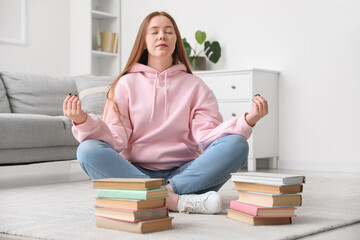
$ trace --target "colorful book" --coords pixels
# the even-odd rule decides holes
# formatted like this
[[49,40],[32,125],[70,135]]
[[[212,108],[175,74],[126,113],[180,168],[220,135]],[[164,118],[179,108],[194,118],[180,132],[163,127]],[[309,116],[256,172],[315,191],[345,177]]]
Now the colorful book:
[[149,189],[158,188],[164,185],[164,179],[162,178],[145,179],[143,178],[106,178],[108,179],[103,179],[93,180],[93,188],[112,189],[125,189],[144,190]]
[[97,197],[100,198],[106,198],[125,199],[144,200],[158,198],[163,198],[168,197],[168,189],[164,187],[163,187],[158,188],[145,190],[139,190],[117,189],[97,189]]
[[293,223],[291,217],[262,217],[254,216],[244,213],[231,209],[227,209],[228,214],[227,217],[231,219],[243,222],[252,225],[274,225],[289,224]]
[[272,173],[250,172],[239,172],[235,173],[232,173],[231,180],[234,182],[246,182],[263,184],[272,185],[292,185],[305,183],[305,176],[297,175],[286,174]]
[[156,219],[168,217],[168,208],[166,207],[149,209],[141,210],[132,210],[115,208],[111,208],[95,206],[95,216],[111,218],[111,219],[115,219],[123,221],[136,222]]
[[123,209],[136,210],[147,209],[164,207],[166,199],[164,198],[160,198],[148,200],[142,200],[122,199],[101,198],[96,198],[96,206],[102,207],[119,208]]
[[257,205],[245,203],[239,201],[231,200],[230,203],[230,209],[242,212],[243,213],[248,214],[253,216],[266,217],[295,217],[297,216],[293,214],[296,208],[292,207],[265,207]]
[[144,221],[136,222],[137,223],[131,222],[121,221],[114,219],[107,218],[101,217],[96,217],[96,223],[97,227],[115,230],[131,232],[136,233],[147,233],[159,231],[167,230],[172,228],[172,221],[173,217],[169,217],[160,219]]
[[246,203],[264,206],[271,207],[288,207],[301,206],[302,202],[302,198],[300,194],[279,194],[265,193],[257,192],[243,191],[239,191],[239,195],[238,200]]
[[286,194],[295,193],[299,193],[303,191],[303,186],[302,184],[292,185],[277,185],[279,186],[273,185],[269,185],[253,183],[243,182],[234,182],[235,187],[234,188],[238,190],[249,191],[259,192],[272,193],[279,193]]

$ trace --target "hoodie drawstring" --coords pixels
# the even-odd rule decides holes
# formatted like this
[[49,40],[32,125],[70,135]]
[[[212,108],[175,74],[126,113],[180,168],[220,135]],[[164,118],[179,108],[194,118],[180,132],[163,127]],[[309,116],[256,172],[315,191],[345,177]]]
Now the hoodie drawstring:
[[[160,74],[156,73],[154,84],[153,97],[153,101],[151,115],[149,121],[150,122],[152,122],[153,116],[154,116],[156,100],[157,91],[157,87],[159,79],[159,75]],[[165,72],[165,100],[164,98],[165,102],[164,110],[165,112],[165,119],[167,119],[168,115],[167,96],[168,98],[167,87],[168,83],[167,76],[167,72]]]
[[165,120],[166,120],[168,116],[167,101],[167,72],[165,72]]
[[156,96],[156,91],[158,79],[158,73],[156,73],[156,75],[154,85],[153,98],[153,102],[151,115],[149,121],[150,122],[152,122],[153,117],[154,113],[155,106]]

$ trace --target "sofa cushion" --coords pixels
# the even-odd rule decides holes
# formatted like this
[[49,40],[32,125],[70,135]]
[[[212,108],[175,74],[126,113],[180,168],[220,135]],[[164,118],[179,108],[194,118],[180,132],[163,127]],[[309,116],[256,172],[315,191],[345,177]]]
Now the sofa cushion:
[[79,93],[79,97],[81,101],[82,107],[85,112],[97,114],[97,115],[101,116],[103,112],[104,104],[105,106],[106,97],[108,90],[112,82],[116,80],[116,76],[101,76],[83,75],[75,77],[76,86]]
[[71,120],[64,116],[52,116],[36,114],[27,114],[3,113],[0,116],[0,149],[29,148],[39,147],[66,146],[71,146],[78,145],[78,143],[73,136],[71,130],[72,125]]
[[69,93],[77,94],[77,88],[73,77],[53,77],[42,75],[19,73],[2,72],[2,77],[4,85],[6,89],[11,109],[13,113],[21,113],[40,114],[56,116],[57,115],[63,115],[62,105],[65,98]]
[[1,72],[0,75],[0,113],[10,113],[11,111],[8,99],[6,93],[6,91],[1,78]]

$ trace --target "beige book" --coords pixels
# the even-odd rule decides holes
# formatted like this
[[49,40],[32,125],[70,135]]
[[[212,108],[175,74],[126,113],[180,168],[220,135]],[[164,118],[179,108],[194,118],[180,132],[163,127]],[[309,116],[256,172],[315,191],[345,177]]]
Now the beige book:
[[114,39],[112,47],[112,51],[113,53],[117,53],[118,43],[118,38],[119,34],[117,33],[114,34]]
[[302,202],[302,198],[300,194],[279,194],[265,193],[257,192],[243,191],[239,191],[239,195],[238,200],[242,202],[264,206],[272,207],[279,206],[277,207],[294,206],[301,206]]
[[147,220],[151,220],[155,219],[168,217],[168,208],[166,207],[150,209],[138,210],[133,210],[114,208],[103,207],[95,206],[95,216],[105,217],[113,219],[121,220],[125,221],[136,222]]
[[93,180],[93,188],[112,189],[125,189],[144,190],[148,189],[157,188],[164,185],[164,179],[162,178],[154,178],[150,179],[138,178],[108,178],[106,179],[101,179]]
[[303,188],[303,184],[291,185],[278,185],[280,186],[273,185],[269,185],[253,183],[243,182],[234,182],[235,187],[234,188],[238,190],[251,191],[257,192],[274,193],[282,193],[286,194],[293,193],[298,193],[302,192]]
[[274,225],[287,224],[291,224],[292,222],[291,217],[260,217],[254,216],[240,212],[231,209],[227,209],[228,214],[227,217],[232,219],[235,220],[239,221],[252,225]]
[[173,217],[164,218],[160,219],[145,221],[136,222],[136,223],[132,222],[128,222],[100,217],[96,217],[96,223],[97,227],[109,229],[129,232],[138,233],[147,233],[160,231],[167,230],[172,228],[172,221]]
[[155,208],[164,207],[165,205],[165,198],[154,199],[146,200],[121,199],[101,198],[96,198],[96,206],[103,207],[121,208],[122,209],[137,210]]
[[112,36],[113,35],[112,32],[108,32],[108,31],[106,32],[101,32],[101,47],[103,51],[107,52],[111,52],[111,48]]

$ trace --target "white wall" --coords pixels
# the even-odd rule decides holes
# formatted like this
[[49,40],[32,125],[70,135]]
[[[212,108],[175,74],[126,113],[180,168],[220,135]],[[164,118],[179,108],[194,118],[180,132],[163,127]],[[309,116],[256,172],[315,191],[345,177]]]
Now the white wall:
[[[281,70],[280,85],[280,168],[304,169],[360,172],[360,125],[359,121],[360,115],[359,107],[360,103],[360,37],[360,1],[350,0],[226,0],[219,1],[195,0],[122,0],[121,52],[123,67],[128,57],[140,23],[147,14],[155,10],[164,10],[172,14],[177,22],[183,36],[194,43],[194,32],[199,29],[206,31],[210,41],[217,40],[222,44],[222,57],[217,64],[210,64],[210,69],[234,69],[251,67]],[[16,71],[54,75],[68,75],[70,71],[69,18],[69,0],[27,0],[27,46],[21,46],[0,44],[0,70]]]
[[280,168],[296,169],[340,171],[351,171],[360,172],[360,110],[360,66],[360,1],[348,0],[226,0],[219,1],[196,0],[169,1],[165,0],[122,0],[122,24],[121,35],[122,67],[128,57],[140,23],[147,14],[155,10],[164,10],[170,13],[176,20],[183,37],[191,41],[196,30],[200,29],[206,32],[210,41],[218,40],[222,46],[222,57],[217,64],[211,64],[210,69],[234,69],[251,67],[280,70],[281,74],[279,85],[280,98]]
[[27,17],[26,20],[27,42],[25,46],[4,44],[0,44],[0,71],[9,71],[24,72],[42,74],[47,74],[53,76],[61,76],[68,75],[70,71],[69,58],[70,51],[69,28],[69,0],[28,0],[26,6]]

